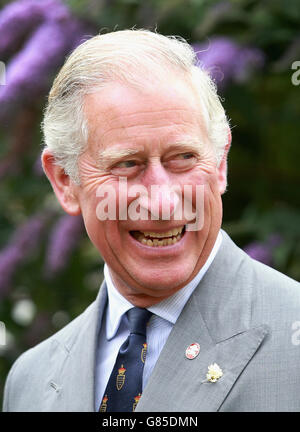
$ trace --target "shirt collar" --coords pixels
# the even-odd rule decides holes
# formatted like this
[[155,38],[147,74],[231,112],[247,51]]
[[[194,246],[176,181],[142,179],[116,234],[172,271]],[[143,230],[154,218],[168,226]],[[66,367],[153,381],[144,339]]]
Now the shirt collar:
[[108,305],[106,317],[106,336],[108,341],[113,338],[117,332],[123,315],[130,309],[135,306],[124,297],[120,293],[116,288],[112,280],[108,267],[105,263],[104,268],[104,273],[105,281],[107,286],[108,298]]
[[[179,316],[184,306],[210,266],[218,251],[222,242],[222,233],[219,231],[215,244],[206,262],[192,281],[184,287],[171,296],[156,304],[147,308],[150,311],[156,315],[174,324]],[[106,317],[106,336],[109,341],[111,339],[116,335],[122,318],[125,313],[134,306],[124,297],[120,293],[116,288],[113,282],[107,265],[105,263],[104,268],[104,275],[107,287],[108,297],[108,305]]]

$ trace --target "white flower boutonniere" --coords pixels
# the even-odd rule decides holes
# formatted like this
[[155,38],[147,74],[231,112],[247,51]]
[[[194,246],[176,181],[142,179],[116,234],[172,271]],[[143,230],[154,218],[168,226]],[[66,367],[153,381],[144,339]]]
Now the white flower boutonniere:
[[206,375],[207,381],[215,383],[213,382],[215,382],[220,378],[223,376],[223,372],[221,368],[218,366],[219,365],[215,363],[208,366],[208,372]]

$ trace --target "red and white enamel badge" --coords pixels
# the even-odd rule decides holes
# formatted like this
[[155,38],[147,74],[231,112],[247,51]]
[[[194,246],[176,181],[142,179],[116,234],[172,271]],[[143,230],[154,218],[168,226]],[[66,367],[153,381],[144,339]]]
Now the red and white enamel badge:
[[200,345],[197,343],[193,343],[187,347],[185,355],[186,355],[186,358],[191,359],[195,359],[193,358],[197,357],[200,351]]

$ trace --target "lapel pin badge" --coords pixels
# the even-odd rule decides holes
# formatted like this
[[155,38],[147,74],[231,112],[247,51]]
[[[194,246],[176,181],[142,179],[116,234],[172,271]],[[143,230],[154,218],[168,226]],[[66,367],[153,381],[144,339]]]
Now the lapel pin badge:
[[215,363],[208,366],[208,371],[206,375],[206,380],[202,381],[205,382],[210,382],[214,383],[220,379],[223,375],[223,371],[222,370],[217,363]]
[[198,355],[200,351],[200,347],[199,343],[193,343],[188,346],[185,353],[186,358],[191,359],[189,360],[193,359],[198,356]]

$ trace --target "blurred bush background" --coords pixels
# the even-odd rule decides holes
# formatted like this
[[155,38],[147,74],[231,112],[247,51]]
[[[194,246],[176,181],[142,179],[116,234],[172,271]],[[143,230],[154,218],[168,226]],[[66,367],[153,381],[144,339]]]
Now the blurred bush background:
[[6,375],[12,363],[21,353],[57,331],[85,309],[95,299],[102,277],[103,262],[85,234],[81,218],[68,216],[60,209],[49,184],[41,169],[40,156],[42,145],[40,126],[43,109],[50,86],[66,55],[83,40],[98,33],[134,27],[156,29],[163,34],[181,35],[194,46],[200,65],[208,69],[218,85],[220,95],[231,122],[233,139],[229,160],[229,188],[224,197],[224,227],[240,247],[244,248],[251,256],[298,280],[300,276],[299,144],[300,132],[300,75],[295,68],[300,60],[300,1],[258,0],[147,0],[28,0],[10,1],[0,0],[0,59],[7,67],[0,88],[0,319],[6,325],[6,345],[0,345],[0,403]]

